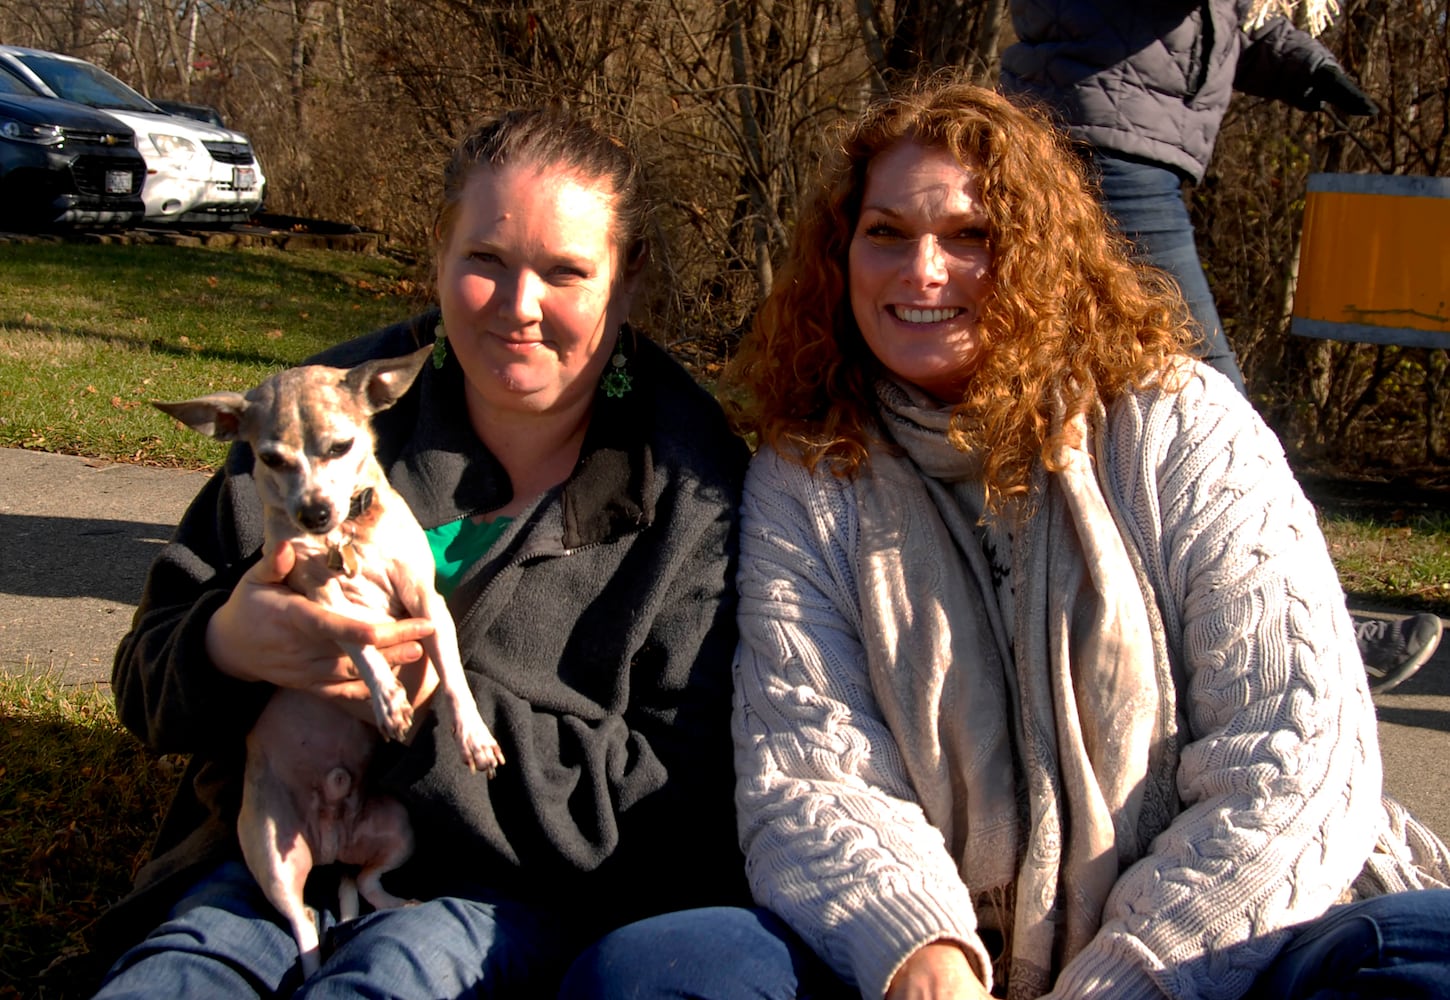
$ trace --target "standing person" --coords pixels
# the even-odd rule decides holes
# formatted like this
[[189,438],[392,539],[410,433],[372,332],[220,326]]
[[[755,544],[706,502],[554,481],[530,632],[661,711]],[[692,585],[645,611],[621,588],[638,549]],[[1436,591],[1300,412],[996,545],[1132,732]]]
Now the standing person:
[[609,934],[573,966],[566,997],[825,996],[816,961],[866,998],[971,997],[1442,997],[1450,995],[1450,852],[1382,792],[1375,715],[1327,548],[1274,436],[1225,377],[1185,354],[1192,337],[1171,282],[1127,257],[1059,132],[994,92],[946,81],[884,101],[848,125],[798,226],[781,276],[741,347],[732,387],[761,443],[744,488],[734,726],[740,832],[758,910],[718,909],[660,916]]
[[[1234,90],[1281,101],[1309,113],[1329,108],[1350,116],[1372,116],[1379,110],[1320,42],[1274,12],[1294,4],[1269,0],[1134,3],[1117,0],[1012,0],[1010,10],[1017,41],[1002,53],[1000,83],[1005,94],[1031,97],[1050,108],[1059,125],[1080,142],[1108,213],[1144,260],[1168,272],[1178,283],[1202,337],[1199,354],[1247,395],[1246,385],[1226,336],[1196,248],[1193,227],[1182,193],[1184,183],[1200,183],[1210,163],[1221,123]],[[1422,614],[1396,620],[1355,618],[1356,638],[1376,692],[1389,690],[1413,674],[1437,648],[1443,628],[1437,615]],[[1327,23],[1334,6],[1309,0],[1309,19],[1317,27]]]
[[1175,277],[1204,338],[1200,356],[1246,392],[1231,344],[1227,340],[1196,249],[1192,224],[1183,198],[1182,185],[1201,182],[1210,162],[1220,126],[1235,90],[1281,101],[1308,112],[1328,106],[1350,115],[1376,115],[1377,108],[1321,44],[1280,15],[1258,23],[1254,15],[1264,0],[1140,3],[1105,0],[1011,0],[1010,11],[1017,40],[1001,54],[1000,84],[1004,94],[1028,96],[1048,106],[1061,126],[1082,143],[1109,214],[1142,257]]
[[370,913],[342,925],[321,896],[322,970],[301,984],[296,944],[241,862],[234,832],[245,734],[275,685],[309,689],[368,711],[365,691],[336,643],[341,639],[384,647],[416,702],[421,701],[417,621],[371,627],[337,618],[283,587],[289,553],[258,561],[262,538],[249,449],[239,446],[197,499],[151,570],[132,629],[119,648],[112,678],[120,718],[153,749],[194,755],[152,862],[110,923],[151,933],[113,966],[101,996],[547,996],[577,950],[605,930],[639,916],[702,903],[747,898],[734,830],[729,716],[738,499],[748,453],[716,404],[681,367],[624,322],[646,258],[646,212],[639,169],[621,143],[563,111],[516,111],[491,119],[463,140],[448,165],[435,233],[438,310],[325,352],[321,361],[340,366],[407,353],[437,337],[435,356],[400,403],[376,418],[381,463],[431,537],[472,690],[508,761],[491,782],[465,769],[447,734],[425,722],[409,746],[390,745],[376,783],[408,807],[418,840],[414,858],[389,887],[421,905]]

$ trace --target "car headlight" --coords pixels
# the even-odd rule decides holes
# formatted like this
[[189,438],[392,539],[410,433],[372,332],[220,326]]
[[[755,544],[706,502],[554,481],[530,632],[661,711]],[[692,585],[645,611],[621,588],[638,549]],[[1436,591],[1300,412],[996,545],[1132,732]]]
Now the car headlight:
[[181,136],[162,133],[150,133],[148,138],[160,156],[168,159],[189,160],[196,152],[196,145],[190,140]]
[[48,146],[61,145],[64,141],[64,133],[60,126],[49,124],[37,125],[7,118],[0,120],[0,136],[10,140],[33,143]]

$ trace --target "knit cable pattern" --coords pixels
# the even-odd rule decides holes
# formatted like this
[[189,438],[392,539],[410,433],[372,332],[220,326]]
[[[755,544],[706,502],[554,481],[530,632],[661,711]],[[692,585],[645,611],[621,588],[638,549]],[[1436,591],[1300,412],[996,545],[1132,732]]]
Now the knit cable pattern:
[[[1114,407],[1107,427],[1105,482],[1160,601],[1178,680],[1185,743],[1176,780],[1183,812],[1113,887],[1098,937],[1060,974],[1053,997],[1239,997],[1278,951],[1287,926],[1316,916],[1339,897],[1359,873],[1384,819],[1374,718],[1343,598],[1312,509],[1293,479],[1275,437],[1222,377],[1200,366],[1181,393],[1139,393]],[[753,461],[744,499],[735,716],[740,831],[756,900],[780,913],[839,972],[869,996],[881,996],[900,963],[918,946],[941,937],[961,941],[986,965],[971,889],[963,884],[939,833],[925,820],[871,692],[859,636],[854,495],[847,484],[807,471],[766,450]]]

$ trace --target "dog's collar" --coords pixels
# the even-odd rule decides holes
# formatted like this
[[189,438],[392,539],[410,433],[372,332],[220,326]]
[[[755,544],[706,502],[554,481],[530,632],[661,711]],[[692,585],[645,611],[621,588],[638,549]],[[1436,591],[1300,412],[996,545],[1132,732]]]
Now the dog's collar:
[[353,520],[365,514],[371,507],[375,498],[375,491],[371,486],[360,491],[352,496],[347,519]]
[[[328,546],[328,569],[348,577],[356,577],[358,570],[357,544],[350,534],[340,542],[335,542]],[[378,497],[371,486],[352,494],[352,501],[348,505],[348,520],[356,520],[373,508],[373,502]]]
[[350,536],[337,543],[329,544],[327,554],[327,566],[333,573],[340,573],[350,578],[356,576],[359,566],[355,542]]
[[[330,570],[352,577],[358,572],[358,560],[355,541],[350,534],[340,541],[329,545],[327,555],[327,564]],[[352,495],[347,520],[352,521],[366,514],[375,501],[375,491],[371,486]]]

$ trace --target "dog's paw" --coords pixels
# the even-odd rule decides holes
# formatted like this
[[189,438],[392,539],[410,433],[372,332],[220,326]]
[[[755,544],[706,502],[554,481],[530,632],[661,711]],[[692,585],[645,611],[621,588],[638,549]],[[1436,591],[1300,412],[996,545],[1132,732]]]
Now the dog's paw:
[[485,725],[480,725],[457,733],[460,748],[464,764],[473,772],[481,772],[490,778],[494,776],[498,767],[505,763],[504,755],[500,747]]
[[378,728],[385,738],[396,741],[404,741],[411,730],[413,721],[413,709],[403,688],[399,686],[390,691],[383,693],[373,701]]

